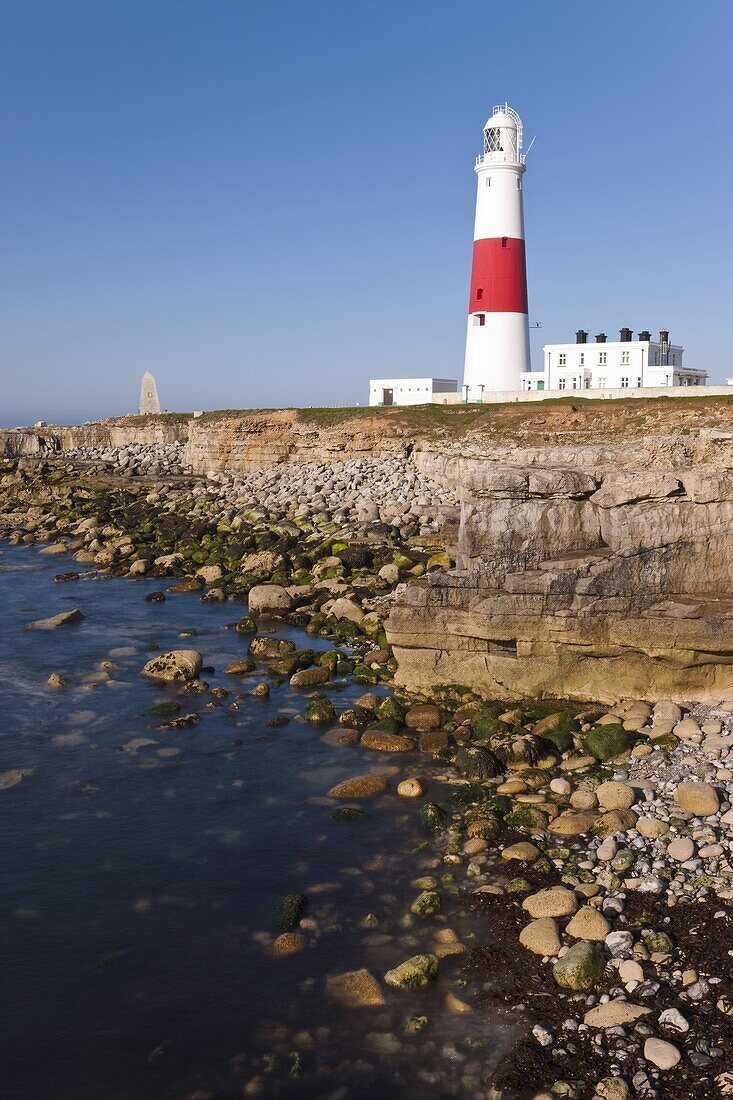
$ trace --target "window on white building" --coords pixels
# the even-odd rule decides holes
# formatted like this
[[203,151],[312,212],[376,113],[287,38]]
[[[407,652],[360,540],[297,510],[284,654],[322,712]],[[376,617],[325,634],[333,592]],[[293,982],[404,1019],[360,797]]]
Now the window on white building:
[[606,365],[607,361],[607,352],[602,350],[599,354],[599,365]]
[[637,377],[636,384],[637,388],[641,388],[642,384],[642,379],[641,377]]
[[488,188],[490,188],[491,184],[491,178],[489,177],[487,177],[485,182],[485,186]]
[[559,353],[559,366],[566,366],[567,362],[567,357],[566,353]]
[[565,390],[566,386],[566,379],[561,377],[558,381],[558,389],[563,390]]
[[606,380],[605,376],[600,376],[598,379],[598,388],[605,388],[606,386]]
[[474,315],[474,326],[485,326],[485,315],[480,313]]
[[586,389],[590,389],[590,386],[591,382],[590,377],[586,376],[584,380],[584,388]]
[[578,381],[575,375],[572,379],[572,387],[573,389],[577,389],[578,387],[577,383]]
[[521,190],[522,188],[522,180],[520,176],[518,176],[516,181],[517,185],[517,190]]
[[629,384],[629,377],[625,376],[621,378],[621,388],[628,388]]
[[621,365],[628,365],[630,360],[630,354],[628,350],[622,351],[621,360]]
[[581,352],[579,358],[579,363],[582,367],[583,366],[585,362],[585,354]]

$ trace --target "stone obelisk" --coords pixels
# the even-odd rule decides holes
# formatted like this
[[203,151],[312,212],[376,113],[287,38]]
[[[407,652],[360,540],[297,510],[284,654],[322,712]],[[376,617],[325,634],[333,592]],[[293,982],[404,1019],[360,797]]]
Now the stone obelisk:
[[139,414],[144,415],[159,414],[161,410],[155,379],[151,373],[146,371],[143,376],[140,391]]

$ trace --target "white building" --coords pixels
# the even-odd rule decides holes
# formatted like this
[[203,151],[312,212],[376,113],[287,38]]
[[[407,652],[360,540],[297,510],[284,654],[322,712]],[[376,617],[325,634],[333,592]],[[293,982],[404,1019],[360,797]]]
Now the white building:
[[441,402],[441,395],[454,394],[458,391],[458,382],[454,379],[420,378],[370,379],[369,406],[415,405]]
[[463,386],[470,400],[480,400],[485,392],[518,390],[522,373],[531,370],[522,188],[526,154],[522,154],[522,123],[520,117],[506,102],[494,108],[483,129],[483,148],[474,165],[477,182],[473,253],[467,325]]
[[708,377],[706,370],[682,367],[683,347],[669,343],[669,331],[661,329],[658,340],[653,340],[649,331],[640,331],[635,341],[631,329],[623,328],[618,341],[608,341],[604,333],[597,334],[594,343],[588,343],[588,333],[579,329],[574,343],[544,345],[544,370],[522,372],[521,390],[614,390],[705,385]]

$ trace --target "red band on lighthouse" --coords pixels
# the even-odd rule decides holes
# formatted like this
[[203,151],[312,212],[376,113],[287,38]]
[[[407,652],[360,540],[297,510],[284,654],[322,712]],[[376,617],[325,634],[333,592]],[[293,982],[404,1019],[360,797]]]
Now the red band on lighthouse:
[[477,240],[474,244],[469,306],[469,314],[477,312],[528,313],[525,250],[525,242],[517,238],[503,237]]

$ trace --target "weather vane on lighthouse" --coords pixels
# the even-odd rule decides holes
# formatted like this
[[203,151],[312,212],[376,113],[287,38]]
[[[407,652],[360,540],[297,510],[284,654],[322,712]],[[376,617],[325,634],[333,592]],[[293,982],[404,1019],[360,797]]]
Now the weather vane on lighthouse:
[[483,153],[476,158],[477,192],[473,253],[464,372],[464,391],[467,400],[480,399],[484,391],[515,391],[521,389],[521,373],[530,370],[529,332],[522,189],[526,155],[522,153],[522,123],[518,114],[505,103],[495,107],[483,130]]

